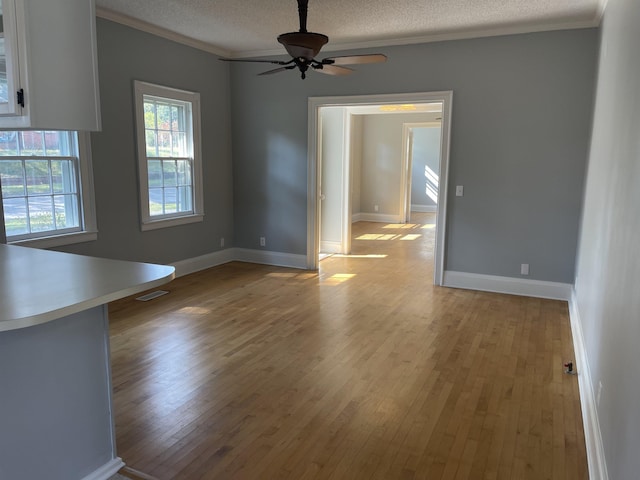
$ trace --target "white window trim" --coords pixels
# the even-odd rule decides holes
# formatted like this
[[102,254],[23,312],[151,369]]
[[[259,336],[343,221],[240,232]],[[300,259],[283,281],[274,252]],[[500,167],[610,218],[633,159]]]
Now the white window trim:
[[78,150],[78,165],[80,180],[80,184],[81,216],[83,224],[83,231],[67,233],[58,233],[52,232],[51,235],[36,238],[13,241],[7,239],[7,243],[13,245],[27,246],[37,248],[49,248],[93,241],[97,240],[98,235],[96,215],[90,136],[89,132],[77,132]]
[[[201,139],[200,93],[192,92],[134,80],[134,95],[136,122],[137,157],[138,161],[140,211],[141,219],[141,230],[144,231],[170,227],[203,221],[204,216]],[[144,120],[143,95],[149,95],[182,101],[191,103],[193,150],[193,190],[194,194],[193,205],[193,212],[185,214],[178,213],[169,217],[155,218],[150,215],[149,208],[149,192],[146,147]]]

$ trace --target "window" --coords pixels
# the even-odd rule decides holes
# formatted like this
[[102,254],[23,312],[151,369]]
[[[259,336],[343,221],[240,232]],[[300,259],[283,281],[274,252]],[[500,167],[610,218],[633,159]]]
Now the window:
[[90,159],[87,134],[65,131],[0,131],[0,177],[4,225],[8,243],[27,243],[42,247],[48,247],[96,239]]
[[140,205],[142,221],[142,230],[146,230],[202,221],[203,211],[200,141],[200,106],[199,94],[136,81],[135,86],[136,116],[140,189]]

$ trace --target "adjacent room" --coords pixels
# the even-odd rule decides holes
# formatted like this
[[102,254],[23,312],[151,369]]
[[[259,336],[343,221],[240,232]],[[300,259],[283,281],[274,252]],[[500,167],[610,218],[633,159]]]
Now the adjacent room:
[[209,2],[190,0],[1,0],[0,48],[0,393],[0,479],[48,480],[175,479],[635,479],[640,468],[640,355],[634,343],[640,336],[640,302],[633,289],[640,279],[639,247],[640,163],[639,43],[640,5],[636,0],[480,1],[463,5],[430,0]]

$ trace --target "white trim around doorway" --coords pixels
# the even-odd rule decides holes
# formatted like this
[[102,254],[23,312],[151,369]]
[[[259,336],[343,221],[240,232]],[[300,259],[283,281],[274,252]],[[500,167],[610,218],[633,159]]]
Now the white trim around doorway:
[[320,206],[319,198],[321,193],[319,189],[320,165],[318,158],[318,126],[320,122],[320,108],[330,106],[351,107],[349,106],[403,104],[442,103],[442,126],[440,172],[440,186],[438,194],[437,228],[434,252],[434,285],[443,285],[445,246],[446,216],[446,206],[451,128],[451,120],[453,92],[449,91],[415,93],[329,97],[309,97],[308,102],[308,162],[307,195],[307,269],[318,270],[320,242],[319,236]]

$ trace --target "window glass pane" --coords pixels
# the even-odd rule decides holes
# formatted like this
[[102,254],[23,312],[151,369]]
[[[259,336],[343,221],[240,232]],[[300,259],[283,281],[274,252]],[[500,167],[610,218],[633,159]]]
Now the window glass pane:
[[53,193],[76,193],[75,169],[72,161],[68,160],[51,160],[51,171],[53,187]]
[[162,177],[162,161],[158,160],[149,160],[147,169],[148,171],[148,182],[149,188],[162,187],[163,182]]
[[157,134],[157,141],[158,145],[157,156],[160,157],[172,157],[171,144],[171,132],[160,132],[160,130]]
[[67,156],[67,151],[66,153],[63,143],[65,143],[62,135],[57,134],[57,132],[44,132],[44,142],[45,150],[44,154],[48,156]]
[[163,177],[164,183],[163,181],[165,187],[172,187],[177,185],[177,179],[176,162],[173,160],[166,160],[162,162],[163,164]]
[[171,130],[175,132],[176,131],[184,131],[184,107],[179,107],[175,105],[171,107]]
[[156,108],[157,110],[157,126],[158,130],[164,130],[169,131],[171,124],[171,108],[168,104],[164,103],[158,103]]
[[64,229],[68,228],[79,227],[79,221],[77,197],[73,195],[54,195],[55,221],[57,229]]
[[145,130],[146,148],[146,156],[151,157],[157,157],[159,156],[157,148],[157,139],[155,130]]
[[14,156],[18,154],[18,132],[12,131],[4,131],[0,133],[0,156]]
[[149,205],[150,215],[163,215],[163,188],[149,188]]
[[155,103],[148,101],[144,101],[144,123],[145,128],[150,129],[156,129],[156,114]]
[[2,197],[5,198],[16,196],[23,196],[25,192],[24,171],[23,173],[22,162],[19,160],[4,160],[0,159],[0,182],[2,185]]
[[4,217],[6,233],[8,237],[16,235],[23,235],[28,233],[26,199],[27,198],[21,197],[19,198],[4,198],[3,203]]
[[188,160],[177,160],[177,182],[179,186],[191,185],[192,181],[191,162]]
[[27,181],[27,191],[28,195],[43,194],[51,193],[50,177],[49,172],[49,162],[45,160],[25,160],[25,166]]
[[178,210],[182,212],[188,212],[193,210],[192,201],[192,190],[190,186],[186,186],[184,187],[178,187]]
[[31,232],[40,232],[52,230],[55,228],[53,210],[52,197],[48,196],[43,196],[41,197],[32,197],[28,198],[28,203]]
[[[5,50],[5,41],[3,35],[0,39],[0,103],[8,103],[8,92],[7,69],[7,62]],[[4,32],[4,27],[2,24],[2,17],[0,14],[0,27]]]
[[177,157],[187,157],[188,155],[186,143],[186,134],[181,132],[172,134],[172,148],[173,146],[172,156]]
[[23,156],[36,155],[40,156],[44,155],[44,132],[40,131],[25,131],[20,133],[21,140],[20,144],[20,150],[19,154]]
[[177,188],[164,188],[164,211],[166,214],[175,213],[177,212]]

